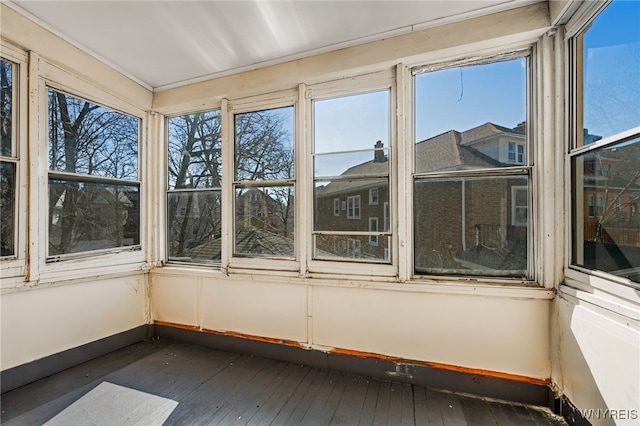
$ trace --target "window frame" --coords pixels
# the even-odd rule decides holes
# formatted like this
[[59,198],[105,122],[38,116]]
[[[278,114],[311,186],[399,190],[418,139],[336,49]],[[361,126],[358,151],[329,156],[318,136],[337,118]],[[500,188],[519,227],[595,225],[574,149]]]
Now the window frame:
[[[143,123],[142,118],[93,100],[89,97],[76,94],[72,91],[56,88],[55,85],[46,84],[45,90],[42,94],[47,104],[47,111],[49,99],[48,95],[49,91],[54,91],[92,104],[136,119],[138,124],[137,141],[137,167],[136,179],[113,178],[81,173],[72,173],[50,169],[47,163],[47,205],[47,212],[49,208],[49,185],[52,180],[71,181],[86,184],[95,184],[137,186],[139,203],[138,210],[138,244],[127,246],[115,247],[78,252],[57,254],[51,254],[49,241],[50,237],[49,220],[46,221],[45,263],[54,263],[77,259],[90,258],[106,254],[142,251],[142,225],[143,219],[141,206],[142,200],[142,172],[141,167],[142,129]],[[46,119],[46,132],[47,152],[49,149],[49,119]]]
[[[223,122],[223,220],[222,261],[220,267],[223,272],[276,271],[284,275],[291,274],[299,275],[302,267],[301,258],[303,251],[301,246],[300,231],[305,225],[298,220],[303,214],[300,184],[301,176],[304,172],[300,164],[304,149],[301,139],[301,116],[304,112],[304,107],[300,101],[300,88],[282,91],[241,98],[223,99],[222,106]],[[253,187],[257,188],[282,185],[292,185],[295,201],[294,210],[295,226],[293,231],[294,249],[294,257],[278,256],[253,256],[235,255],[235,230],[236,188],[240,186],[247,188]],[[235,158],[235,115],[287,107],[293,107],[293,140],[294,178],[277,180],[243,181],[236,181]]]
[[28,207],[28,192],[18,189],[25,187],[28,180],[28,159],[26,154],[28,150],[27,128],[28,104],[27,94],[28,74],[28,57],[27,53],[0,39],[0,56],[3,60],[14,64],[12,68],[12,151],[11,156],[7,157],[2,156],[2,161],[11,163],[15,165],[15,187],[13,236],[14,234],[14,253],[9,256],[0,257],[0,274],[3,278],[1,288],[10,287],[22,281],[27,274],[27,234],[30,211]]
[[48,178],[49,168],[48,161],[37,161],[38,158],[48,158],[48,98],[47,94],[49,89],[60,91],[122,113],[135,117],[139,120],[138,160],[139,202],[140,219],[148,217],[148,179],[154,168],[145,161],[149,156],[147,145],[148,124],[153,115],[146,108],[151,105],[143,105],[143,100],[139,99],[140,104],[128,101],[99,87],[32,53],[35,57],[29,59],[29,80],[35,89],[38,101],[30,105],[29,112],[40,119],[35,122],[30,119],[30,127],[40,136],[29,139],[30,165],[29,179],[31,184],[29,199],[30,205],[41,205],[47,207],[31,214],[29,225],[34,231],[34,236],[30,238],[30,255],[33,259],[30,263],[29,280],[41,283],[55,282],[60,280],[79,279],[95,276],[147,271],[149,267],[149,251],[148,228],[142,219],[139,227],[140,249],[131,250],[128,246],[111,250],[87,252],[62,259],[47,259],[48,242]]
[[[404,67],[400,66],[337,80],[327,81],[307,86],[305,97],[307,103],[305,119],[308,124],[305,139],[310,146],[305,161],[308,170],[313,170],[314,125],[313,101],[324,100],[389,90],[389,146],[383,148],[389,152],[389,201],[393,207],[390,211],[392,225],[398,206],[398,197],[395,189],[400,181],[397,174],[398,166],[398,118],[396,107],[400,102],[398,98],[402,95],[396,84],[398,74]],[[369,277],[375,276],[382,280],[397,277],[399,253],[398,244],[398,229],[394,226],[387,231],[391,253],[389,260],[341,259],[315,258],[315,235],[320,235],[322,231],[314,231],[312,209],[308,209],[306,220],[308,224],[306,238],[308,276],[313,277],[356,276]],[[305,189],[307,193],[309,205],[313,205],[314,189],[314,177],[312,172],[306,180]],[[345,236],[362,234],[368,237],[368,232],[345,232],[338,233]],[[342,210],[349,210],[346,201],[342,201]]]
[[[221,260],[218,262],[185,261],[176,259],[170,259],[169,254],[169,245],[173,235],[173,232],[169,230],[169,194],[181,194],[194,193],[207,195],[213,193],[220,192],[221,211],[220,226],[224,227],[224,217],[225,213],[224,204],[224,169],[225,143],[224,139],[225,135],[225,116],[223,112],[221,103],[214,103],[216,104],[193,110],[180,111],[175,113],[167,114],[162,117],[163,125],[163,165],[163,185],[161,189],[164,193],[163,206],[165,237],[162,243],[163,251],[163,259],[167,264],[185,266],[202,266],[220,268],[224,251],[225,237],[225,232],[221,228]],[[175,188],[171,189],[169,185],[169,121],[174,118],[189,115],[203,113],[215,112],[220,111],[221,143],[221,160],[222,176],[221,174],[222,185],[218,187],[204,188]],[[186,214],[186,207],[179,207],[176,217],[184,218]],[[192,215],[199,214],[199,208],[194,208],[191,212]]]
[[[581,74],[584,65],[582,61],[583,47],[580,36],[590,28],[599,14],[611,4],[611,0],[585,2],[577,7],[573,15],[568,19],[563,40],[567,59],[567,72],[565,78],[567,89],[567,136],[565,163],[565,172],[572,179],[567,179],[565,187],[565,198],[568,211],[565,220],[568,231],[565,241],[565,273],[568,285],[590,292],[597,289],[625,298],[629,296],[628,289],[640,289],[640,284],[602,270],[584,267],[573,263],[574,237],[571,231],[575,225],[573,216],[578,202],[572,199],[576,184],[573,180],[573,161],[581,156],[640,136],[640,126],[635,127],[587,144],[582,143],[583,131],[577,127],[583,127],[582,119],[583,83]],[[594,200],[592,217],[587,210],[588,218],[598,217],[598,196],[588,193],[588,201],[592,195]],[[584,209],[584,194],[580,200],[583,205],[579,208]],[[599,169],[599,173],[604,173],[605,169]],[[588,204],[587,209],[592,208]]]
[[[417,64],[407,69],[407,78],[410,82],[412,104],[410,128],[415,129],[415,76],[422,73],[467,66],[488,64],[520,58],[526,58],[526,123],[533,123],[527,126],[526,135],[527,144],[524,150],[525,164],[520,165],[516,164],[507,167],[475,170],[415,173],[414,149],[415,137],[407,142],[407,161],[410,172],[409,176],[410,199],[407,203],[408,216],[411,220],[408,232],[411,243],[410,258],[407,263],[408,267],[407,275],[411,280],[416,282],[428,280],[438,281],[480,281],[488,283],[517,284],[532,286],[541,286],[539,274],[540,265],[535,263],[537,248],[540,242],[533,231],[537,228],[539,211],[536,204],[539,177],[535,170],[535,159],[538,132],[535,128],[539,91],[537,83],[538,51],[539,40],[506,49],[491,49],[482,54],[479,52],[471,57],[454,58],[450,60],[428,64]],[[497,275],[438,275],[417,273],[415,269],[415,255],[413,205],[413,188],[416,181],[423,178],[449,178],[454,177],[512,177],[527,176],[529,192],[528,196],[529,210],[527,237],[527,258],[526,277],[504,277]]]
[[361,219],[361,195],[355,195],[353,196],[347,196],[347,219],[352,220],[357,220]]

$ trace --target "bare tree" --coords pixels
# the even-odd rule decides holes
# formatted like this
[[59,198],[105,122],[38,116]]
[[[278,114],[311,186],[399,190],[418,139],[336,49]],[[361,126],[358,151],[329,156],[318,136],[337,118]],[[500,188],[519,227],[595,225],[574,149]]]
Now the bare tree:
[[[134,244],[139,240],[138,230],[134,229],[128,243],[124,242],[125,226],[129,220],[137,221],[137,183],[128,184],[126,180],[137,180],[138,160],[138,119],[52,90],[49,93],[49,167],[50,171],[49,192],[49,241],[51,254],[57,254]],[[123,185],[92,179],[91,175],[121,181]],[[55,174],[64,171],[64,176]]]

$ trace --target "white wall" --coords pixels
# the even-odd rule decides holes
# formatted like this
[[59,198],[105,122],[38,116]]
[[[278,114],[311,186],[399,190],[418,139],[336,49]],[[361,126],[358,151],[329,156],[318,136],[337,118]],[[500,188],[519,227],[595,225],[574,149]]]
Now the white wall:
[[478,287],[469,291],[450,287],[401,284],[373,284],[369,282],[340,282],[314,279],[237,276],[227,277],[218,273],[190,273],[179,269],[165,268],[153,271],[150,285],[152,318],[156,321],[197,329],[237,333],[254,337],[286,340],[321,350],[343,349],[413,360],[438,363],[540,379],[550,378],[549,344],[549,293],[543,289],[516,292],[503,289],[505,296],[497,295],[495,290]]
[[0,295],[1,311],[1,369],[4,370],[134,328],[147,323],[148,304],[147,275],[138,274],[133,276],[96,280],[58,285],[44,285],[39,288],[24,289]]
[[[616,419],[601,413],[592,415],[589,421],[595,425],[617,424],[622,425],[637,425],[640,420],[640,292],[629,288],[615,288],[609,283],[601,281],[605,288],[616,290],[613,294],[596,287],[588,291],[580,290],[585,286],[569,278],[568,282],[576,287],[563,286],[553,305],[554,328],[554,381],[569,400],[580,410],[614,410]],[[600,279],[591,279],[596,285]]]

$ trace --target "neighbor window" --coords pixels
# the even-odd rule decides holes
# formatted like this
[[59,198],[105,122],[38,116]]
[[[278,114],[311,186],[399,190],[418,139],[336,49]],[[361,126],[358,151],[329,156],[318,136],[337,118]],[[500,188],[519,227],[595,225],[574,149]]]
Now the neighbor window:
[[[371,92],[313,101],[314,134],[313,139],[314,216],[313,227],[314,258],[329,260],[345,258],[388,263],[388,258],[384,254],[390,245],[391,235],[388,229],[384,229],[384,235],[370,229],[369,216],[384,216],[383,205],[388,205],[389,199],[390,147],[389,141],[390,129],[390,90]],[[342,204],[347,214],[338,218],[332,214],[332,200],[338,195],[347,201]],[[376,240],[376,246],[367,243]]]
[[[376,217],[370,217],[369,220],[369,231],[372,232],[378,232],[378,218]],[[377,246],[378,244],[378,237],[377,235],[373,235],[369,237],[369,244],[373,246]]]
[[415,124],[413,208],[414,212],[414,274],[499,276],[529,279],[528,267],[530,255],[528,233],[530,222],[529,211],[531,168],[525,164],[527,147],[528,82],[528,51],[507,54],[474,64],[421,68],[415,70]]
[[294,124],[294,106],[284,107],[234,114],[235,130],[235,177],[234,181],[235,201],[235,209],[234,256],[289,258],[294,258],[296,253],[294,242],[295,223]]
[[140,188],[138,159],[139,119],[55,90],[48,90],[49,115],[49,160],[48,187],[49,204],[48,217],[48,256],[52,256],[125,247],[137,247],[140,243]]
[[16,107],[16,88],[14,84],[14,75],[16,75],[17,65],[3,59],[0,62],[0,212],[0,258],[7,258],[16,256],[16,198],[18,157],[17,152],[17,142],[15,121]]
[[221,187],[222,183],[221,126],[221,114],[219,110],[214,110],[178,116],[169,118],[167,127],[168,135],[168,174],[167,217],[168,235],[167,248],[169,261],[177,261],[203,263],[221,263]]
[[573,77],[574,123],[571,157],[572,187],[572,264],[587,269],[604,271],[640,284],[640,219],[637,208],[640,197],[640,88],[640,36],[637,19],[640,14],[640,2],[614,0],[571,38]]

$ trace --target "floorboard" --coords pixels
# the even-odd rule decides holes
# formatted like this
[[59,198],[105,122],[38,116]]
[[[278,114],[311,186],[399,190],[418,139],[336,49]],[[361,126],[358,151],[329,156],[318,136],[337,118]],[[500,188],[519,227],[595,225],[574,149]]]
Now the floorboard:
[[489,426],[530,425],[566,426],[563,420],[544,409],[441,392],[406,383],[378,379],[247,355],[215,350],[195,345],[166,341],[148,341],[131,346],[1,395],[2,412],[0,422],[4,425],[61,425],[70,426],[91,424],[148,425],[418,425],[444,426],[485,425]]

